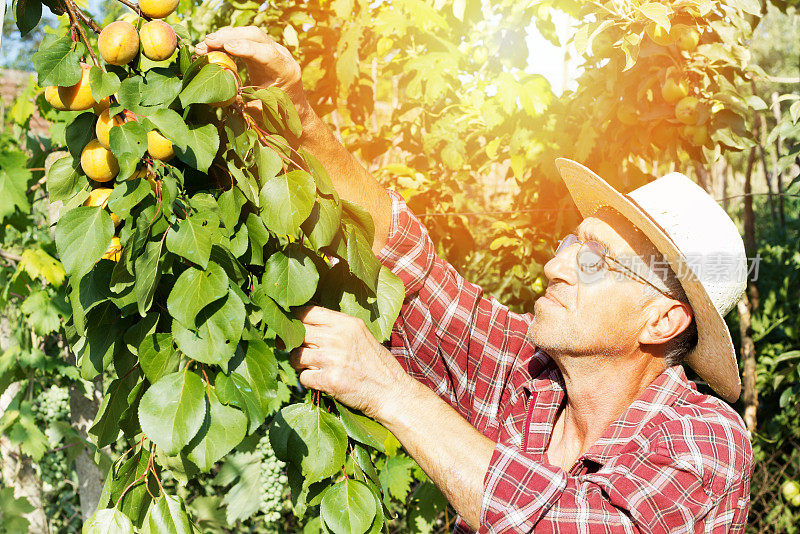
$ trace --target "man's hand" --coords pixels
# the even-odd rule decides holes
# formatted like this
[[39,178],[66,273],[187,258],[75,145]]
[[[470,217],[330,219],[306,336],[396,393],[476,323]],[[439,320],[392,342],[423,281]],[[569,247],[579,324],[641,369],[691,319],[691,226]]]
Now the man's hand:
[[405,372],[391,353],[378,342],[366,327],[363,321],[345,314],[320,307],[313,306],[303,310],[299,317],[304,324],[306,333],[303,345],[292,351],[290,363],[299,373],[299,380],[305,387],[322,391],[331,395],[341,402],[384,423],[394,407],[393,401],[412,392],[419,384]]
[[257,26],[224,27],[209,35],[194,48],[197,54],[204,55],[213,50],[220,50],[244,60],[252,84],[261,87],[274,86],[283,90],[291,98],[304,125],[311,121],[315,115],[308,102],[302,84],[300,65],[286,48],[276,42]]

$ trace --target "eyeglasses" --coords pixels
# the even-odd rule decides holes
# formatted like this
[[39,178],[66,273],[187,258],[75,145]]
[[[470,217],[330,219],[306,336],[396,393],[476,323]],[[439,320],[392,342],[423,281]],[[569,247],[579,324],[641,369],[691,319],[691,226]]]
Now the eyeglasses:
[[[576,260],[579,270],[583,274],[582,281],[587,282],[597,281],[605,275],[606,271],[615,271],[629,276],[652,287],[660,293],[669,298],[674,299],[676,298],[668,292],[660,288],[619,261],[605,252],[605,246],[600,242],[593,240],[581,242],[575,234],[569,234],[559,242],[554,254],[556,256],[571,245],[578,243],[580,247],[576,255]],[[610,266],[610,261],[624,270],[615,269]]]

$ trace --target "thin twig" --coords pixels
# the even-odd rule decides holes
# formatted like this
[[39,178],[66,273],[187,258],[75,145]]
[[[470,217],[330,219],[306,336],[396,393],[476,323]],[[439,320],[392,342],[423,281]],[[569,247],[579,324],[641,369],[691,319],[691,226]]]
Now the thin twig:
[[[46,182],[46,180],[47,176],[45,174],[43,177],[39,179],[36,183],[29,188],[28,192],[30,193],[34,192]],[[35,170],[33,169],[28,169],[31,170]]]
[[127,0],[116,0],[118,1],[132,10],[140,17],[145,19],[149,21],[153,19],[152,18],[143,14],[139,6]]
[[63,5],[64,5],[71,23],[71,27],[77,30],[89,53],[95,65],[100,68],[100,64],[95,53],[93,48],[90,43],[80,22],[78,19],[79,17],[76,13],[79,9],[73,0],[63,0]]
[[22,257],[19,255],[4,251],[0,248],[0,257],[9,261],[17,262],[17,263],[21,261]]

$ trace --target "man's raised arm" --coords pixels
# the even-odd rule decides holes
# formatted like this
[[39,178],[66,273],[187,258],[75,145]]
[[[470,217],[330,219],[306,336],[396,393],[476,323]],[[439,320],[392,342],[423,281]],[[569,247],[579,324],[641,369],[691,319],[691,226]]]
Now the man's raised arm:
[[302,84],[300,66],[289,52],[256,27],[223,28],[208,36],[196,49],[200,55],[212,50],[222,50],[245,60],[252,83],[257,86],[273,85],[284,90],[294,103],[303,125],[302,143],[326,168],[340,197],[364,207],[373,217],[375,228],[374,251],[382,263],[401,278],[406,290],[406,300],[392,334],[392,352],[408,373],[437,393],[474,426],[485,433],[498,427],[497,413],[505,395],[512,394],[507,386],[514,366],[524,365],[527,359],[533,356],[534,348],[526,338],[531,317],[514,314],[495,300],[484,296],[481,288],[464,280],[451,265],[436,255],[433,244],[424,227],[408,209],[399,194],[387,192],[356,158],[347,151],[309,105]]
[[390,227],[392,206],[386,191],[358,160],[339,142],[328,127],[313,110],[307,100],[302,84],[300,66],[287,49],[271,39],[258,27],[223,28],[209,35],[195,49],[201,55],[211,50],[222,50],[245,61],[252,84],[260,86],[274,85],[285,91],[294,103],[301,120],[303,131],[300,141],[303,147],[316,157],[327,171],[337,192],[342,198],[355,203],[368,211],[373,219],[375,230],[373,249],[376,256],[386,243]]

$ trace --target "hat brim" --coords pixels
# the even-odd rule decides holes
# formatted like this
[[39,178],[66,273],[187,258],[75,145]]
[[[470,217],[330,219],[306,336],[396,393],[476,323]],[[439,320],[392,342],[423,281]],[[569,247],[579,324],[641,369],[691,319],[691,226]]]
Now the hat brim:
[[731,336],[724,319],[714,305],[705,289],[686,262],[685,257],[665,231],[644,211],[633,201],[620,193],[594,172],[577,162],[559,157],[555,163],[579,211],[584,218],[592,216],[601,206],[613,208],[625,217],[648,237],[653,244],[666,258],[682,285],[693,311],[698,333],[698,343],[685,360],[710,387],[727,401],[734,402],[740,397],[741,383],[736,355]]

